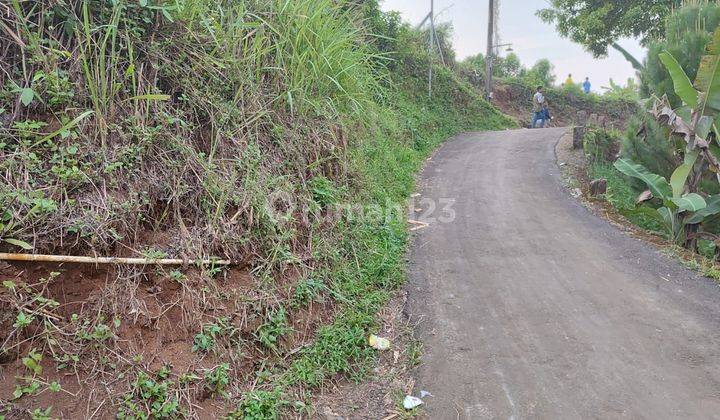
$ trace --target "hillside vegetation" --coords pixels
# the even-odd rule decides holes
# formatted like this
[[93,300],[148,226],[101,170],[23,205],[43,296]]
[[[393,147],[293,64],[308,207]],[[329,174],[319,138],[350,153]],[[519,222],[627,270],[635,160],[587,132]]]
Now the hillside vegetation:
[[[512,52],[504,56],[494,57],[493,76],[493,103],[505,113],[514,116],[521,126],[529,126],[532,112],[532,98],[538,86],[543,86],[545,95],[553,117],[551,124],[555,126],[571,126],[575,124],[577,111],[583,111],[588,115],[594,114],[605,117],[609,123],[619,127],[624,127],[629,116],[638,112],[638,86],[633,79],[629,79],[624,87],[611,80],[605,81],[594,81],[596,92],[585,94],[579,82],[569,85],[563,83],[558,85],[553,64],[548,59],[541,59],[528,69],[522,65],[518,56]],[[465,58],[456,68],[460,75],[479,90],[484,90],[486,64],[486,60],[482,53]]]
[[[639,74],[642,83],[641,92],[646,99],[644,109],[633,119],[624,133],[596,129],[589,132],[585,139],[586,153],[593,151],[594,156],[589,155],[590,175],[597,178],[606,178],[608,187],[605,198],[633,222],[644,228],[661,234],[669,243],[698,253],[707,258],[708,273],[717,278],[717,271],[713,266],[720,256],[720,183],[720,155],[717,144],[719,136],[717,123],[719,91],[717,81],[720,77],[717,64],[720,59],[720,6],[715,2],[688,0],[669,14],[659,30],[664,36],[648,41],[647,56]],[[620,159],[615,160],[617,154],[604,152],[617,149],[621,145]]]
[[[380,13],[376,1],[294,0],[219,1],[211,0],[11,0],[0,5],[0,251],[184,259],[190,264],[178,268],[0,265],[0,364],[0,416],[159,418],[197,417],[276,418],[285,412],[308,415],[312,390],[341,373],[359,379],[374,356],[365,339],[375,324],[375,313],[404,280],[405,202],[414,187],[413,175],[427,155],[445,138],[462,130],[507,128],[515,124],[483,100],[470,85],[425,52],[424,35],[403,24],[396,15]],[[195,266],[196,259],[231,258],[235,267]],[[429,64],[435,66],[433,98],[427,98],[426,74]]]

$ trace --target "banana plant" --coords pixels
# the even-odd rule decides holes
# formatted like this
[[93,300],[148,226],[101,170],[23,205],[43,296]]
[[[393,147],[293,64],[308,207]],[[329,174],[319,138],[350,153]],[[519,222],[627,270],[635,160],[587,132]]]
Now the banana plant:
[[[700,194],[687,191],[687,179],[697,161],[699,153],[695,151],[691,151],[685,154],[684,163],[675,169],[669,183],[665,177],[650,172],[645,167],[630,160],[622,158],[617,160],[614,165],[617,170],[628,176],[639,179],[645,183],[655,198],[662,200],[663,206],[647,213],[658,218],[663,225],[670,240],[679,245],[686,245],[688,226],[695,225],[702,222],[707,217],[720,213],[720,196],[710,197],[707,202]],[[708,201],[712,202],[712,207],[708,207]]]
[[[694,85],[674,57],[667,51],[660,53],[659,57],[667,69],[673,81],[675,93],[683,100],[683,106],[673,110],[669,104],[666,96],[656,101],[651,112],[659,122],[669,127],[671,134],[681,136],[686,144],[686,153],[697,152],[716,174],[720,173],[720,154],[716,143],[719,136],[716,124],[717,117],[720,112],[720,28],[717,29],[707,47],[707,54],[703,56],[700,64]],[[691,190],[696,189],[691,184]]]
[[717,175],[720,171],[719,149],[716,143],[719,137],[716,122],[717,117],[720,112],[720,27],[707,46],[707,54],[703,56],[694,84],[690,79],[674,57],[667,51],[660,53],[659,57],[667,69],[673,81],[675,93],[683,100],[683,106],[673,110],[666,96],[656,100],[650,112],[660,123],[669,127],[671,135],[681,136],[685,144],[683,163],[673,171],[669,183],[664,177],[650,172],[642,166],[627,159],[619,159],[615,164],[616,169],[629,176],[642,180],[648,187],[653,196],[661,200],[663,204],[656,212],[666,229],[669,238],[679,245],[695,248],[698,226],[706,219],[720,213],[720,196],[713,196],[706,199],[697,193],[697,184],[700,180],[705,163]]

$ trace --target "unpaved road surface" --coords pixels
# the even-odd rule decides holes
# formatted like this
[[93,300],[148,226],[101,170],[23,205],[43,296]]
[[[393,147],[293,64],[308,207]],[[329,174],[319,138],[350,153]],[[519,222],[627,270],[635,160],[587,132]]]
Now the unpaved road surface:
[[[436,154],[423,173],[417,207],[429,210],[431,201],[438,203],[433,215],[439,218],[416,232],[411,253],[410,314],[421,321],[419,334],[425,345],[416,388],[429,391],[435,396],[426,398],[426,411],[431,419],[559,419],[606,418],[654,419],[720,418],[720,291],[715,283],[685,269],[650,245],[629,237],[583,208],[562,186],[553,148],[564,130],[548,129],[466,134],[449,141]],[[454,199],[455,220],[447,207],[447,199]]]

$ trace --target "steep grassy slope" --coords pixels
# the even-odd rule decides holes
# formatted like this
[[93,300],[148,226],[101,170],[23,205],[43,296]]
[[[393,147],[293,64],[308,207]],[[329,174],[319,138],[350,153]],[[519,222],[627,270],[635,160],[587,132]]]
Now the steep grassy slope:
[[[414,187],[413,174],[433,148],[449,135],[462,130],[505,128],[514,124],[437,63],[434,98],[428,99],[424,79],[430,58],[421,52],[422,35],[377,12],[377,4],[321,0],[204,1],[14,1],[0,7],[3,16],[0,85],[0,226],[1,250],[37,252],[184,258],[191,264],[176,268],[0,265],[0,364],[0,414],[39,415],[52,406],[51,416],[79,417],[91,414],[129,418],[222,417],[275,418],[283,411],[307,412],[305,394],[338,373],[361,377],[365,363],[375,355],[364,343],[377,311],[404,278],[405,201]],[[197,258],[229,258],[239,263],[227,271],[217,266],[194,267],[191,262]],[[401,51],[389,50],[386,40],[403,38]],[[393,25],[394,37],[369,35]]]

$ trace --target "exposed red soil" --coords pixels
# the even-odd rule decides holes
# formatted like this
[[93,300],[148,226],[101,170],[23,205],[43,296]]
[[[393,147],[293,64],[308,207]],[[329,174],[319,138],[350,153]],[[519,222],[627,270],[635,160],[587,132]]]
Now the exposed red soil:
[[[14,349],[0,358],[0,413],[13,418],[29,418],[28,413],[36,408],[53,407],[52,416],[62,418],[114,418],[117,409],[114,405],[127,391],[137,369],[151,373],[170,366],[174,377],[190,372],[201,377],[202,372],[223,363],[230,363],[232,376],[237,379],[229,390],[231,396],[238,397],[253,386],[255,370],[265,362],[272,363],[296,352],[312,339],[318,327],[332,321],[335,306],[330,298],[325,303],[313,302],[306,307],[293,309],[287,304],[301,275],[300,270],[288,270],[272,284],[262,284],[245,269],[229,269],[212,279],[196,268],[184,269],[185,279],[181,282],[171,279],[167,272],[149,266],[143,269],[71,264],[50,265],[31,263],[0,264],[0,279],[31,285],[38,294],[41,290],[40,279],[48,278],[51,272],[61,273],[49,282],[43,296],[58,302],[59,306],[52,311],[52,319],[59,325],[70,325],[74,313],[81,319],[94,320],[102,314],[111,326],[118,319],[111,338],[96,350],[90,345],[82,345],[77,369],[58,369],[59,363],[51,357],[55,347],[39,334],[43,330],[36,320],[20,337],[10,337],[18,309],[9,304],[12,300],[7,288],[0,288],[0,339]],[[225,316],[237,332],[242,349],[240,353],[221,342],[218,351],[205,354],[193,351],[193,340],[204,324]],[[278,344],[279,356],[259,344],[253,333],[265,322],[266,311],[282,302],[288,311],[287,321],[293,332],[283,337]],[[43,354],[43,372],[36,377],[46,384],[58,381],[63,391],[55,393],[48,390],[13,401],[12,394],[22,377],[32,376],[21,360],[33,347]],[[212,397],[199,386],[189,386],[187,397],[195,407],[191,416],[199,418],[217,418],[233,410],[237,400]]]

